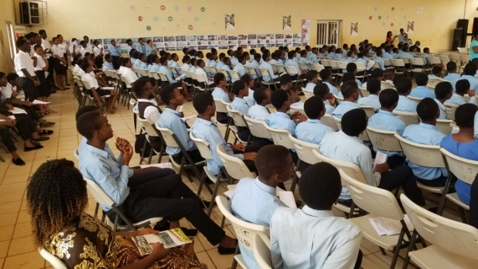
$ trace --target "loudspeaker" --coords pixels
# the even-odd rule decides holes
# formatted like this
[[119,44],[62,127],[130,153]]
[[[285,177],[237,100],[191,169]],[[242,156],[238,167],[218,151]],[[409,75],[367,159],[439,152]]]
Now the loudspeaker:
[[20,20],[21,24],[31,25],[34,24],[38,24],[40,23],[39,12],[39,5],[38,3],[28,2],[21,2],[19,3],[20,13]]
[[467,38],[463,39],[463,35],[462,33],[464,32],[462,28],[455,28],[453,32],[452,47],[452,51],[456,51],[458,50],[457,48],[459,47],[463,47],[466,43],[466,39]]
[[461,28],[463,29],[462,34],[462,46],[464,46],[466,45],[466,41],[468,28],[469,20],[467,19],[459,19],[457,22],[457,27],[455,28]]

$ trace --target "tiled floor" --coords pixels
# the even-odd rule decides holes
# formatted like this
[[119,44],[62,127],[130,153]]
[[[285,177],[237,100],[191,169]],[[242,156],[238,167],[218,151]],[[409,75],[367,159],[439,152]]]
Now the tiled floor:
[[[30,218],[26,210],[25,189],[28,177],[46,160],[57,158],[66,158],[74,161],[73,152],[77,146],[80,138],[76,131],[74,116],[77,108],[77,104],[70,91],[56,93],[51,97],[52,104],[51,108],[59,112],[48,117],[48,120],[55,121],[56,125],[51,129],[55,131],[50,140],[43,143],[45,148],[34,152],[24,153],[22,149],[18,151],[26,163],[26,166],[18,167],[10,163],[9,156],[2,151],[0,153],[8,162],[0,162],[0,268],[12,269],[19,268],[25,268],[32,269],[50,267],[49,263],[45,262],[34,248],[32,242]],[[221,269],[230,268],[233,255],[223,256],[218,254],[216,249],[208,243],[204,236],[200,234],[195,242],[195,247],[198,258],[210,268],[216,268]],[[118,103],[119,113],[107,116],[114,130],[114,136],[125,138],[134,143],[135,135],[132,112],[128,110]],[[364,239],[361,248],[364,255],[362,268],[388,268],[392,257],[389,252],[386,257],[380,253],[378,247]],[[195,113],[191,103],[186,103],[183,111],[188,116]],[[212,217],[219,225],[222,217],[215,207]],[[197,182],[190,183],[186,177],[183,181],[194,190],[197,190]],[[88,213],[93,214],[95,204],[94,200],[90,199]],[[228,225],[225,229],[228,235],[235,235],[232,226]],[[131,162],[132,166],[138,164],[140,158],[136,155]],[[187,222],[182,219],[182,225],[190,226]],[[208,193],[204,191],[204,198],[209,199]],[[399,260],[397,266],[401,268],[403,262]],[[152,160],[157,162],[157,157]]]

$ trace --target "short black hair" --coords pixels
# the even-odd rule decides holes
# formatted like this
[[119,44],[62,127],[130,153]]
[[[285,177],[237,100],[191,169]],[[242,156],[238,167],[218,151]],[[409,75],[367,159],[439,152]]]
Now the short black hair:
[[9,73],[7,76],[7,81],[13,81],[19,77],[18,74],[14,73]]
[[187,55],[185,55],[182,59],[183,64],[188,61],[190,61],[190,57]]
[[167,105],[169,105],[170,101],[174,98],[174,91],[176,87],[171,85],[169,85],[167,86],[161,87],[160,94],[161,100]]
[[89,62],[88,61],[84,61],[81,66],[81,69],[86,72],[87,70],[90,66]]
[[314,164],[308,168],[302,173],[299,188],[300,195],[304,203],[309,207],[315,210],[331,210],[332,206],[338,199],[340,195],[342,187],[340,174],[336,167],[326,162],[319,162],[321,163]]
[[254,79],[250,76],[250,75],[246,73],[247,74],[245,74],[239,78],[247,84],[252,80]]
[[325,68],[326,69],[322,69],[319,73],[320,77],[322,81],[326,81],[330,76],[331,75],[331,71],[329,69]]
[[323,110],[325,106],[323,100],[318,96],[313,96],[311,97],[305,101],[304,105],[304,109],[305,113],[309,119],[317,119]]
[[268,145],[263,147],[258,151],[255,162],[256,167],[258,171],[259,176],[267,179],[271,178],[275,174],[279,174],[283,173],[286,169],[290,169],[291,164],[286,164],[287,156],[290,156],[289,150],[283,146],[279,145]]
[[246,83],[242,80],[238,80],[234,82],[232,86],[232,92],[237,96],[241,90],[242,91],[246,87]]
[[255,90],[254,91],[253,97],[257,104],[261,104],[266,98],[266,92],[270,89],[263,87],[261,87]]
[[458,127],[461,128],[473,128],[474,126],[474,121],[475,115],[478,110],[478,107],[473,104],[467,103],[461,105],[456,109],[455,114],[455,121]]
[[341,120],[342,131],[346,134],[350,136],[354,136],[357,137],[366,129],[367,125],[367,116],[364,110],[360,108],[359,108],[348,111],[344,114]]
[[320,98],[324,99],[329,92],[330,94],[330,90],[327,84],[323,83],[320,83],[315,86],[313,91],[315,96],[319,96]]
[[100,111],[100,108],[97,106],[87,105],[79,108],[77,112],[76,111],[75,120],[77,121],[79,117],[86,113],[93,111]]
[[367,89],[370,93],[371,94],[378,94],[380,92],[381,88],[381,83],[378,79],[372,78],[374,79],[370,79],[367,83]]
[[198,113],[199,114],[201,114],[205,112],[208,106],[212,105],[214,104],[214,100],[213,96],[209,93],[205,92],[203,92],[195,95],[193,99],[193,106]]
[[281,85],[285,85],[291,82],[292,82],[292,77],[291,79],[290,75],[286,74],[284,74],[280,76],[279,80]]
[[25,38],[18,38],[16,42],[16,46],[19,48],[23,46],[25,43],[30,42]]
[[113,57],[112,56],[111,54],[107,54],[105,55],[104,56],[105,60],[107,60]]
[[435,88],[435,95],[437,99],[442,99],[446,97],[453,92],[453,87],[450,82],[446,81],[444,81],[439,83],[438,83]]
[[343,83],[341,89],[342,94],[345,99],[351,97],[358,89],[358,84],[354,81],[350,80]]
[[160,58],[160,64],[163,65],[167,64],[167,60],[168,61],[166,57],[164,56]]
[[216,85],[217,87],[221,81],[225,79],[225,75],[222,73],[219,72],[215,74],[214,77],[214,82]]
[[435,75],[440,75],[442,73],[443,69],[441,66],[436,65],[432,67],[432,74]]
[[452,72],[456,72],[457,66],[455,62],[451,61],[449,62],[448,62],[446,66],[448,73]]
[[395,104],[398,102],[399,98],[398,92],[396,90],[392,89],[386,89],[382,91],[381,91],[379,96],[379,100],[382,108],[390,108]]
[[46,34],[46,31],[42,29],[41,30],[40,29],[38,33],[41,34],[39,35]]
[[351,62],[349,63],[348,63],[346,67],[347,73],[351,73],[357,70],[357,65],[355,63]]
[[310,81],[318,77],[318,72],[315,70],[312,70],[308,71],[308,72],[306,76],[308,81]]
[[431,98],[425,98],[421,100],[417,106],[417,113],[421,121],[429,121],[437,118],[438,117],[439,107],[435,100]]
[[354,73],[353,72],[349,72],[344,74],[343,73],[342,82],[351,81],[356,81],[356,77]]
[[402,78],[398,78],[394,83],[395,86],[398,93],[402,94],[406,94],[408,92],[412,89],[412,82],[409,78],[403,77]]
[[457,81],[455,86],[457,95],[458,94],[467,94],[470,89],[471,86],[468,80],[466,79],[461,79]]
[[426,74],[422,73],[418,73],[416,76],[415,80],[418,87],[419,86],[426,86],[428,82],[428,76]]
[[475,63],[470,63],[466,64],[466,65],[464,69],[464,74],[467,75],[473,76],[475,75],[477,71],[477,67]]
[[284,90],[280,90],[280,89],[272,92],[271,97],[271,102],[273,106],[277,109],[280,109],[284,103],[288,101],[289,97],[288,93]]
[[145,90],[145,86],[149,81],[149,77],[141,77],[137,79],[133,84],[132,90],[136,95],[139,98]]
[[93,138],[94,134],[94,132],[101,129],[100,117],[103,116],[101,112],[97,110],[93,111],[92,111],[85,113],[78,118],[76,123],[77,131],[84,137],[89,140]]
[[371,74],[371,78],[376,78],[383,77],[384,75],[384,74],[383,70],[377,68],[373,70]]

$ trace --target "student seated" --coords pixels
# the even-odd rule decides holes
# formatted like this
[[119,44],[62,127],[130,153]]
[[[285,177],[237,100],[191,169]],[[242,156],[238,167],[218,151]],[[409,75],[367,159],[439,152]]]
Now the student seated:
[[245,82],[249,90],[248,93],[248,95],[244,97],[244,99],[247,103],[249,107],[251,107],[256,104],[256,103],[254,99],[254,90],[252,89],[254,86],[255,84],[255,80],[248,74],[242,75],[240,79]]
[[327,85],[328,84],[323,83],[319,83],[314,89],[314,96],[317,96],[321,98],[321,99],[324,103],[326,111],[325,113],[331,115],[335,109],[336,105],[336,101],[335,97],[331,94]]
[[454,90],[456,89],[455,86],[456,82],[460,79],[460,75],[456,73],[457,69],[457,66],[455,62],[451,61],[449,62],[448,62],[446,66],[447,70],[447,74],[443,79],[450,82],[454,88]]
[[128,58],[123,58],[121,65],[118,71],[119,74],[124,77],[130,82],[132,83],[136,81],[138,78],[138,77],[134,71],[132,69],[132,63],[130,59]]
[[[397,91],[392,89],[388,89],[381,91],[379,99],[381,106],[380,110],[368,120],[368,126],[379,130],[388,131],[392,131],[396,132],[401,135],[406,127],[405,123],[396,116],[392,111],[396,108],[398,104],[399,98]],[[401,152],[392,152],[379,150],[378,148],[374,147],[374,151],[380,151],[388,155],[387,164],[393,169],[404,164],[405,159]]]
[[[227,103],[231,103],[234,99],[234,97],[233,93],[229,92],[227,89],[227,81],[225,75],[222,73],[216,73],[214,76],[214,83],[216,86],[212,92],[212,95],[214,99],[219,99]],[[219,122],[223,124],[227,124],[229,120],[227,113],[221,112],[217,112],[216,119]]]
[[[357,137],[366,130],[368,120],[364,110],[359,108],[348,111],[343,117],[341,124],[342,130],[336,133],[329,133],[324,136],[319,145],[319,149],[320,153],[330,158],[341,161],[352,163],[358,165],[364,177],[369,185],[374,186],[391,191],[401,186],[407,196],[417,204],[424,205],[425,203],[421,193],[416,184],[415,176],[410,168],[406,166],[401,166],[389,171],[389,165],[386,163],[378,164],[373,171],[373,164],[371,150]],[[346,187],[344,185],[339,201],[347,205],[351,203],[351,197]]]
[[432,68],[431,72],[432,73],[428,75],[429,80],[430,79],[442,79],[443,75],[443,69],[442,67],[438,65],[434,65]]
[[[237,185],[231,200],[231,208],[234,215],[239,218],[250,223],[257,224],[269,227],[272,215],[277,208],[286,206],[276,195],[276,189],[279,183],[287,182],[293,174],[294,166],[289,150],[283,146],[275,145],[270,145],[262,148],[257,154],[256,163],[258,174],[258,178],[242,178]],[[252,252],[247,250],[239,243],[241,253],[248,268],[259,268],[255,260]]]
[[356,82],[354,81],[347,81],[343,83],[341,88],[341,92],[344,98],[344,100],[339,103],[339,104],[332,113],[332,115],[338,118],[342,118],[345,113],[353,109],[358,108],[359,108],[359,105],[355,102],[358,100],[359,96],[359,89]]
[[307,120],[298,124],[295,130],[296,135],[298,139],[307,142],[312,143],[319,144],[321,140],[324,135],[330,132],[334,132],[334,130],[328,126],[323,124],[320,119],[325,113],[325,106],[323,100],[318,96],[314,96],[308,99],[307,99],[304,105],[304,110],[308,118]]
[[87,62],[83,62],[82,68],[85,73],[81,78],[82,80],[87,81],[91,88],[87,90],[90,96],[94,97],[99,107],[103,109],[103,103],[101,99],[102,96],[110,95],[106,98],[106,102],[108,106],[107,108],[113,115],[118,109],[114,106],[116,102],[117,95],[114,90],[105,90],[100,87],[97,79],[99,75],[93,76],[93,67]]
[[406,97],[410,94],[412,87],[412,83],[410,79],[408,78],[403,77],[398,79],[397,78],[395,85],[397,91],[399,95],[399,99],[398,104],[395,110],[403,112],[407,112],[416,113],[417,104],[418,103]]
[[[253,57],[252,61],[246,64],[246,66],[253,67],[256,71],[256,73],[261,74],[259,69],[260,65],[259,63],[261,60],[261,55],[257,53],[253,55],[251,54]],[[254,78],[252,79],[256,79],[258,77],[255,75],[250,75]],[[268,54],[263,54],[266,55]]]
[[[224,231],[207,216],[201,208],[199,199],[182,181],[180,176],[170,169],[161,169],[152,167],[141,169],[129,169],[128,165],[133,155],[133,149],[126,139],[117,138],[116,147],[121,153],[120,157],[116,158],[106,151],[106,141],[113,137],[113,131],[106,117],[96,110],[84,114],[78,118],[77,125],[78,132],[87,139],[86,149],[79,154],[79,167],[83,176],[95,181],[103,190],[122,210],[124,214],[134,222],[154,217],[162,217],[170,222],[170,228],[179,227],[179,220],[185,217],[205,236],[212,245],[220,244],[218,250],[220,254],[233,253],[237,244],[235,240],[227,236]],[[116,214],[109,206],[101,205],[105,213],[110,219],[115,219]]]
[[[249,117],[249,105],[246,101],[245,98],[248,94],[249,89],[246,83],[242,80],[238,80],[232,84],[232,90],[235,96],[233,102],[232,100],[231,106],[232,110],[235,110],[241,112],[245,116]],[[250,134],[250,130],[246,127],[237,127],[239,133],[237,134],[242,141],[248,141]]]
[[446,100],[445,104],[448,103],[454,104],[459,106],[460,105],[467,103],[464,97],[465,94],[468,94],[470,97],[469,103],[476,104],[475,90],[470,90],[470,84],[468,80],[464,79],[460,79],[458,80],[457,80],[455,85],[456,92],[447,100]]
[[292,87],[292,77],[290,75],[286,74],[282,74],[279,78],[280,84],[280,89],[287,91],[288,90]]
[[445,108],[444,104],[447,100],[451,98],[453,94],[453,88],[450,82],[445,81],[437,84],[435,88],[435,94],[436,98],[434,99],[437,104],[438,104],[440,113],[438,118],[441,119],[447,119],[446,109]]
[[[478,108],[472,104],[463,104],[456,109],[455,116],[455,120],[456,124],[459,128],[459,132],[455,134],[451,134],[443,138],[440,144],[440,146],[455,155],[469,160],[478,161],[478,151],[476,150],[478,146],[478,141],[474,136],[474,121]],[[476,200],[473,198],[475,203],[470,203],[470,197],[476,196],[476,179],[473,187],[469,184],[459,179],[457,179],[454,187],[460,200],[464,203],[471,206],[471,207],[476,206]],[[476,207],[474,208],[470,208],[470,219],[476,219],[475,211],[476,213]],[[475,193],[471,194],[473,190]]]
[[299,93],[299,91],[294,87],[290,87],[287,91],[291,99],[291,107],[294,108],[303,108],[304,106],[304,102],[300,101],[301,99]]
[[[237,61],[238,61],[236,65],[235,65],[233,70],[237,72],[238,76],[241,77],[245,75],[246,73],[244,65],[246,64],[246,60],[241,54],[239,57],[238,55]],[[238,79],[233,79],[232,82],[234,82]]]
[[263,68],[267,69],[270,76],[262,76],[262,80],[265,82],[270,82],[271,80],[275,82],[276,82],[280,79],[279,78],[276,74],[275,76],[272,66],[272,64],[276,64],[278,63],[274,63],[272,59],[271,61],[271,55],[269,54],[263,54],[262,56],[262,60],[263,60],[259,67],[259,68]]
[[295,112],[290,116],[286,113],[290,110],[291,100],[290,96],[286,91],[282,90],[277,90],[272,92],[271,99],[272,105],[276,108],[276,112],[270,114],[266,120],[266,124],[272,128],[282,130],[288,130],[295,138],[296,121],[303,122],[307,119],[305,116],[299,112]]
[[384,76],[384,82],[388,83],[389,84],[394,85],[395,77],[395,73],[394,69],[387,69],[386,71],[385,69]]
[[[160,127],[169,129],[174,132],[174,133],[191,158],[194,163],[196,163],[204,160],[201,156],[194,142],[190,138],[187,128],[188,128],[187,124],[180,118],[183,116],[181,112],[175,111],[178,107],[183,105],[184,99],[179,89],[173,86],[162,87],[160,92],[161,100],[165,103],[166,107],[157,122]],[[181,163],[182,159],[184,155],[180,148],[168,147],[166,149],[166,153],[172,157],[176,163]]]
[[106,54],[104,57],[105,61],[102,66],[103,71],[109,70],[111,71],[115,70],[113,66],[113,59],[111,54]]
[[430,98],[435,99],[435,95],[433,91],[426,87],[428,83],[428,79],[427,75],[423,73],[420,73],[416,75],[415,81],[417,85],[417,87],[412,90],[410,94],[410,96],[418,98]]
[[306,205],[301,209],[293,209],[282,207],[276,209],[270,222],[271,246],[273,268],[360,268],[362,257],[360,250],[362,235],[361,229],[345,218],[335,217],[331,210],[333,204],[337,203],[341,189],[341,178],[337,169],[330,164],[322,162],[308,168],[302,175],[299,187],[299,194]]
[[[357,66],[355,63],[351,62],[352,63],[348,63],[346,67],[346,73],[351,73],[355,75],[353,76],[356,76],[358,71]],[[362,87],[362,84],[360,80],[356,79],[355,80],[356,82],[359,87]]]
[[324,83],[328,86],[329,90],[332,95],[338,95],[339,93],[338,89],[332,84],[333,82],[333,78],[331,70],[330,70],[326,68],[319,72],[320,77],[322,81],[322,83]]
[[305,88],[305,90],[309,92],[313,92],[314,89],[318,82],[318,75],[319,75],[317,71],[316,70],[312,70],[308,71],[308,72],[306,76],[308,82]]
[[287,66],[294,67],[297,72],[296,74],[292,75],[291,76],[292,79],[295,80],[297,79],[299,75],[305,74],[305,72],[304,70],[300,70],[300,68],[298,64],[294,59],[296,56],[296,52],[294,51],[289,51],[288,54],[288,58],[284,65]]
[[[159,268],[165,266],[170,268],[187,264],[189,268],[206,268],[206,266],[200,263],[194,253],[194,243],[170,249],[164,248],[161,244],[155,247],[150,255],[142,257],[131,238],[138,235],[155,234],[159,232],[149,228],[138,231],[122,232],[113,233],[110,227],[98,219],[85,212],[88,207],[88,195],[86,185],[81,173],[75,167],[73,162],[65,159],[57,159],[48,161],[40,166],[30,179],[27,188],[27,201],[32,225],[34,232],[34,243],[36,248],[43,248],[58,259],[69,268],[77,268],[81,267],[92,268]],[[65,239],[69,244],[65,249]]]
[[369,96],[360,98],[357,103],[361,106],[371,106],[376,110],[380,109],[381,105],[379,99],[379,95],[381,91],[381,84],[379,80],[375,79],[370,79],[367,83],[367,89],[370,94]]
[[[383,71],[380,69],[375,69],[371,72],[370,79],[376,79],[381,83],[384,79],[384,71]],[[362,84],[362,88],[368,89],[367,88],[367,82],[366,82]],[[381,90],[382,90],[386,89],[382,86],[381,85]],[[392,83],[393,85],[393,82]]]
[[198,116],[191,128],[191,131],[194,137],[206,140],[209,144],[213,158],[207,160],[207,168],[210,173],[214,175],[219,174],[220,169],[223,165],[223,163],[219,157],[216,146],[221,145],[227,154],[238,158],[244,161],[244,162],[250,170],[255,172],[256,170],[254,162],[255,161],[257,148],[252,146],[245,146],[241,144],[233,145],[228,145],[224,139],[217,126],[211,119],[215,113],[216,108],[214,100],[211,94],[207,93],[198,93],[193,100],[193,105],[197,112]]
[[473,90],[478,91],[478,79],[473,76],[475,76],[477,72],[477,68],[476,64],[469,62],[471,63],[466,64],[466,65],[463,71],[463,76],[462,74],[461,79],[465,79],[469,81],[470,85],[470,89]]
[[254,99],[256,103],[256,104],[250,107],[248,113],[250,118],[257,120],[261,120],[265,121],[270,114],[269,110],[266,106],[270,104],[271,104],[271,90],[268,88],[262,87],[260,88],[255,90],[254,93]]
[[[419,124],[410,125],[405,128],[402,137],[416,143],[427,145],[439,145],[445,136],[435,125],[439,114],[439,108],[437,104],[433,99],[425,98],[418,104],[417,113],[421,121]],[[408,165],[413,171],[419,182],[426,185],[435,187],[444,186],[448,175],[446,168],[433,168],[420,166],[408,160],[407,161]]]

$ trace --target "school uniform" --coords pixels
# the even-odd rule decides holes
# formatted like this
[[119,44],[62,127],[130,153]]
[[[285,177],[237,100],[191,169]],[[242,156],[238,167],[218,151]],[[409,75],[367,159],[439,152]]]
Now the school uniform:
[[168,80],[168,82],[166,82],[162,81],[162,86],[165,85],[171,85],[176,83],[176,80],[174,79],[172,74],[168,67],[161,65],[159,69],[159,72],[164,73]]
[[318,60],[318,59],[317,55],[313,54],[312,52],[308,57],[309,61],[313,62],[314,63],[320,62]]
[[139,52],[140,53],[146,53],[145,49],[145,45],[143,43],[143,45],[139,43],[135,43],[134,45],[133,43],[133,48]]
[[438,119],[447,119],[446,109],[445,108],[444,104],[442,104],[439,100],[435,99],[434,99],[437,104],[439,107],[440,114]]
[[304,88],[306,91],[313,92],[315,87],[315,86],[318,84],[309,82],[305,85],[307,86]]
[[159,72],[160,70],[161,65],[157,64],[158,63],[153,63],[150,68],[149,70],[155,72]]
[[125,66],[122,70],[122,71],[121,75],[126,78],[126,79],[132,83],[136,81],[138,78],[137,74],[130,68],[126,67]]
[[293,75],[291,75],[292,79],[296,79],[300,73],[300,69],[298,63],[294,61],[289,59],[289,60],[286,61],[285,66],[291,66],[295,68],[297,72],[297,74]]
[[88,83],[91,88],[89,89],[87,89],[88,94],[93,97],[94,96],[91,89],[94,89],[97,94],[101,97],[101,96],[110,95],[111,93],[111,91],[107,90],[103,90],[99,85],[97,79],[90,73],[85,73],[81,78],[81,80],[88,82]]
[[207,83],[208,80],[207,73],[205,72],[203,68],[199,67],[196,67],[195,73],[196,72],[198,74],[202,75]]
[[111,71],[115,70],[114,65],[113,67],[113,63],[105,61],[102,66],[103,66],[103,71],[107,70],[111,70]]
[[[238,73],[239,77],[243,77],[241,76],[245,75],[245,68],[243,64],[238,62],[235,66],[234,68],[234,72],[235,71]],[[232,79],[232,82],[234,82],[238,80],[239,79]]]
[[469,81],[470,85],[470,89],[474,90],[478,92],[478,79],[473,76],[469,75],[463,75],[462,74],[461,79],[467,79]]
[[45,60],[42,55],[38,55],[36,52],[34,55],[37,59],[37,65],[34,67],[35,73],[40,82],[40,86],[37,86],[38,93],[38,97],[49,97],[50,95],[50,88],[49,83],[46,78],[46,74],[44,69],[46,66]]
[[[454,93],[453,93],[452,97],[445,102],[445,104],[448,103],[455,104],[459,106],[460,105],[467,103],[464,97],[458,94]],[[476,99],[476,97],[470,97],[469,103],[477,105]]]
[[108,45],[108,50],[112,57],[112,63],[116,70],[118,68],[119,64],[119,59],[121,55],[121,48],[118,46],[116,46],[116,47],[111,44]]
[[333,116],[341,119],[345,113],[351,110],[358,108],[360,108],[360,106],[356,103],[348,101],[342,101],[335,109],[332,113]]
[[361,106],[373,106],[376,111],[380,109],[381,105],[379,100],[379,96],[375,94],[370,94],[369,96],[361,98],[357,101],[360,107]]
[[175,68],[179,68],[179,66],[177,62],[176,61],[172,61],[170,65],[168,66]]
[[183,63],[181,66],[181,70],[188,71],[189,71],[191,65],[186,63]]
[[[255,60],[254,60],[250,63],[246,64],[246,66],[253,67],[256,71],[256,73],[261,74],[259,68],[260,67],[259,63]],[[257,78],[257,75],[251,75],[252,80]]]
[[455,92],[456,92],[456,83],[459,79],[460,81],[461,76],[459,74],[455,73],[448,73],[448,75],[443,78],[444,80],[449,81],[452,85]]
[[418,98],[430,98],[435,99],[435,92],[429,89],[425,86],[418,86],[415,88],[411,90],[410,96]]
[[16,72],[19,77],[21,82],[23,86],[23,90],[25,91],[25,100],[32,101],[38,98],[38,89],[34,84],[32,80],[28,79],[22,70],[23,68],[28,72],[30,76],[35,77],[35,71],[34,67],[33,62],[29,53],[19,50],[19,52],[15,55],[14,62]]
[[397,107],[394,109],[398,111],[407,112],[416,113],[417,105],[418,105],[416,101],[411,100],[407,97],[402,95],[399,95],[399,99]]
[[[235,97],[231,104],[231,108],[234,110],[239,111],[245,116],[249,117],[249,110],[250,106],[249,105],[244,98],[240,98],[236,95]],[[241,140],[246,141],[249,139],[250,134],[250,130],[246,127],[237,127],[238,131],[238,135]]]
[[[316,119],[309,119],[306,121],[298,124],[295,130],[296,135],[299,140],[319,145],[324,135],[331,132],[336,132],[328,126],[323,124],[320,120]],[[302,160],[306,162],[308,160]]]
[[392,56],[393,55],[387,52],[383,52],[383,53],[382,57],[385,58],[390,59],[394,59],[394,57]]
[[266,120],[266,124],[272,128],[282,130],[286,130],[290,132],[294,137],[296,137],[295,130],[297,125],[294,121],[290,119],[289,115],[283,112],[277,111],[278,112],[271,113],[267,119]]
[[278,78],[278,76],[274,74],[272,66],[270,62],[263,62],[262,64],[261,62],[260,68],[263,68],[267,69],[270,75],[271,76],[264,76],[262,77],[263,81],[268,82],[270,82],[272,80],[277,80]]
[[231,99],[230,101],[229,96],[224,89],[217,87],[216,86],[212,92],[212,95],[214,99],[219,99],[225,101],[223,102],[231,103]]
[[249,108],[248,114],[249,112],[249,117],[256,120],[262,120],[264,121],[269,117],[270,113],[269,109],[267,107],[257,104],[254,105]]
[[338,89],[333,85],[329,82],[327,81],[322,82],[324,83],[328,86],[329,90],[330,93],[334,95],[338,95],[339,93]]
[[233,57],[231,57],[230,60],[231,60],[231,64],[233,65],[237,65],[239,62],[237,58]]
[[256,102],[254,98],[254,90],[253,90],[250,88],[249,87],[248,95],[244,97],[244,99],[248,105],[250,107],[251,107],[256,104]]

